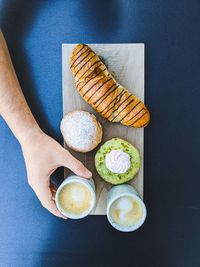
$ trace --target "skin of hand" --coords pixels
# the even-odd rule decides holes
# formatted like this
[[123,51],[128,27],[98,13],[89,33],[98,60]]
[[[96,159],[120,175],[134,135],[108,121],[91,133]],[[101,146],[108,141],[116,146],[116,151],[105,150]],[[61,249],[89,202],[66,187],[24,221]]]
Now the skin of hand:
[[35,192],[44,207],[58,217],[65,218],[58,210],[54,200],[55,186],[53,192],[50,188],[50,176],[60,165],[68,168],[78,175],[87,178],[91,177],[91,172],[85,168],[81,162],[76,159],[56,141],[47,135],[41,130],[31,112],[25,99],[20,86],[11,61],[5,40],[1,31],[0,32],[0,114],[6,122],[21,145],[27,170],[28,181],[30,185]]
[[52,138],[47,135],[41,131],[37,131],[36,133],[32,133],[23,141],[22,145],[22,149],[26,165],[29,185],[30,185],[40,200],[42,205],[52,213],[57,216],[65,218],[57,209],[54,200],[52,191],[55,193],[55,189],[50,191],[50,176],[58,167],[63,166],[69,169],[76,174],[85,178],[90,178],[92,174],[86,169],[82,163],[75,158],[65,149],[57,142]]

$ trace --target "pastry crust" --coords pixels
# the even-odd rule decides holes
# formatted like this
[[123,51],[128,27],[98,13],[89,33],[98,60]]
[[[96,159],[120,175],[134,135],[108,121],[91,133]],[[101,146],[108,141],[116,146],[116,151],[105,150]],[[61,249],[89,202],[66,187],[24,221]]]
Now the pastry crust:
[[102,128],[100,123],[99,123],[94,115],[82,110],[74,110],[74,111],[67,113],[63,118],[60,126],[61,132],[66,143],[70,148],[78,152],[88,152],[92,150],[97,147],[97,145],[101,142],[102,138]]
[[84,44],[78,44],[75,48],[71,56],[70,62],[70,66],[72,73],[74,77],[75,84],[77,89],[86,102],[90,104],[100,115],[112,122],[119,122],[127,126],[136,127],[143,127],[147,126],[150,120],[150,114],[148,110],[142,101],[132,94],[126,89],[117,82],[97,55],[92,51],[90,47]]

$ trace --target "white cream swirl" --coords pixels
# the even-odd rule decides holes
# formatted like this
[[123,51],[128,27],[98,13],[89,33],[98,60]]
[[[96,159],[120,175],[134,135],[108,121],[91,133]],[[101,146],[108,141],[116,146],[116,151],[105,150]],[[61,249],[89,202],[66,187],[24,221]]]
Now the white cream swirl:
[[105,161],[106,166],[110,171],[114,173],[121,174],[125,173],[131,166],[130,155],[122,150],[118,149],[120,150],[111,150],[110,153],[106,154]]

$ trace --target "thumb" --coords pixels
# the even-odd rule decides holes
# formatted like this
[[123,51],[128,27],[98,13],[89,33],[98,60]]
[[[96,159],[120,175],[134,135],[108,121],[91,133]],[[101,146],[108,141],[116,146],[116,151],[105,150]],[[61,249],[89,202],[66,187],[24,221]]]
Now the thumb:
[[93,175],[92,174],[81,162],[71,155],[71,153],[65,149],[63,149],[62,162],[61,161],[62,166],[66,167],[76,174],[77,175],[85,178],[89,178]]

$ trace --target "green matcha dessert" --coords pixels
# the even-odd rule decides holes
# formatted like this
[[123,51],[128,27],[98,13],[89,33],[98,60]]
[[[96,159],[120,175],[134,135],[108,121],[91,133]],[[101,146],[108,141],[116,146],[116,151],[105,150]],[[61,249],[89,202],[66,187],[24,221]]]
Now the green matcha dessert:
[[132,145],[126,141],[122,139],[118,138],[113,138],[103,144],[97,152],[95,156],[95,163],[96,169],[100,176],[106,181],[112,184],[121,184],[127,182],[136,176],[139,170],[140,166],[140,158],[139,151]]

